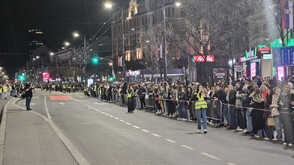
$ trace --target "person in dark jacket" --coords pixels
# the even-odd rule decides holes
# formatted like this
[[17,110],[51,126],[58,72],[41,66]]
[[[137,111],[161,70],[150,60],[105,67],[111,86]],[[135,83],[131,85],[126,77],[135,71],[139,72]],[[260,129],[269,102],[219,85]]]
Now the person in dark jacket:
[[33,91],[33,86],[29,83],[28,82],[25,86],[25,92],[26,102],[26,106],[27,110],[31,110],[30,106],[31,100],[33,96],[32,89]]
[[281,117],[283,125],[285,137],[285,140],[284,145],[288,145],[291,147],[293,146],[294,142],[294,131],[293,118],[291,114],[292,113],[293,113],[294,100],[294,96],[291,92],[291,89],[289,85],[287,84],[285,84],[283,94],[279,97],[281,97],[281,107],[280,109]]
[[143,85],[139,85],[139,88],[137,93],[138,93],[140,101],[141,109],[142,109],[146,106],[145,101],[146,90]]
[[250,104],[253,109],[252,113],[251,111],[252,116],[253,132],[254,133],[256,138],[260,138],[263,137],[263,131],[265,128],[265,120],[263,116],[263,111],[259,110],[262,109],[264,109],[264,101],[265,101],[263,97],[259,88],[255,88],[255,89],[251,95],[250,96],[251,100],[252,99]]
[[235,129],[237,128],[236,117],[236,111],[235,107],[236,99],[236,90],[235,92],[232,85],[229,85],[229,92],[228,101],[229,107],[230,121],[230,125],[226,128],[231,129]]

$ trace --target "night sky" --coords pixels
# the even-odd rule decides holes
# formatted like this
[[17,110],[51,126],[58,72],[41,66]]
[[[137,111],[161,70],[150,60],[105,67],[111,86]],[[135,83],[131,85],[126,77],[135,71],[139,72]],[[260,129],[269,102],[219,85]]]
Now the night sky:
[[[28,31],[29,29],[34,28],[42,29],[44,33],[44,44],[51,49],[56,50],[60,48],[65,40],[72,41],[72,32],[77,31],[82,35],[86,35],[87,38],[93,36],[98,29],[102,26],[104,22],[111,17],[111,11],[104,9],[103,4],[104,0],[0,0],[0,66],[4,66],[7,71],[11,74],[24,65],[27,55],[22,55],[22,56],[13,54],[7,55],[3,55],[3,53],[27,53],[29,40]],[[120,6],[129,2],[129,0],[115,0]]]

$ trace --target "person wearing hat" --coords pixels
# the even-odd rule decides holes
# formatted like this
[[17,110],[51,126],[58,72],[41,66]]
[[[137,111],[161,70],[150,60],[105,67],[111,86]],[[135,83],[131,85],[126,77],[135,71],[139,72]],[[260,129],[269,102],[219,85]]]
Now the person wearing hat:
[[32,89],[33,91],[33,86],[29,83],[28,82],[25,86],[25,91],[26,103],[26,107],[27,109],[25,110],[31,110],[30,105],[31,100],[33,96]]

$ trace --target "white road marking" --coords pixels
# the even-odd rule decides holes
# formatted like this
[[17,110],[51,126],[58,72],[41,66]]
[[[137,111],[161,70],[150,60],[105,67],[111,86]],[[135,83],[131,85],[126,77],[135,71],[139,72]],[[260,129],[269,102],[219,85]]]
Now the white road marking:
[[[35,106],[35,103],[30,103],[31,106]],[[26,102],[24,102],[23,105],[26,105]]]
[[120,120],[122,122],[126,122],[124,120]]
[[119,120],[119,118],[117,117],[113,117],[117,120]]
[[144,132],[147,132],[148,134],[149,131],[145,129],[140,129]]
[[64,103],[62,102],[59,104],[64,105]]
[[140,127],[133,125],[134,128],[139,129]]
[[167,141],[172,143],[176,143],[176,142],[170,139],[164,139]]
[[133,125],[130,123],[126,122],[127,125]]
[[227,163],[227,165],[237,165],[233,163],[228,162],[230,163]]
[[201,154],[210,158],[217,160],[221,160],[221,159],[217,157],[207,153],[201,152]]
[[113,118],[112,114],[111,116],[110,114],[109,117]]
[[105,113],[106,116],[109,116],[109,114]]
[[159,135],[157,135],[159,134],[152,133],[152,135],[158,137],[163,137]]
[[196,150],[194,148],[184,145],[180,145],[183,147],[190,150]]
[[49,120],[52,121],[51,116],[49,113],[46,100],[46,95],[44,98],[44,103],[46,112]]

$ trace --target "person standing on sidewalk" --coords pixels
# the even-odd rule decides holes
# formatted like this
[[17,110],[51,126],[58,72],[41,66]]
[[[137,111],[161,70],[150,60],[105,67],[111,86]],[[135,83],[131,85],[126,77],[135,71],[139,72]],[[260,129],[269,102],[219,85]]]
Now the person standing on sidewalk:
[[31,100],[33,96],[32,89],[33,91],[33,86],[29,83],[28,82],[25,86],[25,92],[26,102],[26,106],[27,110],[31,110],[30,105]]

